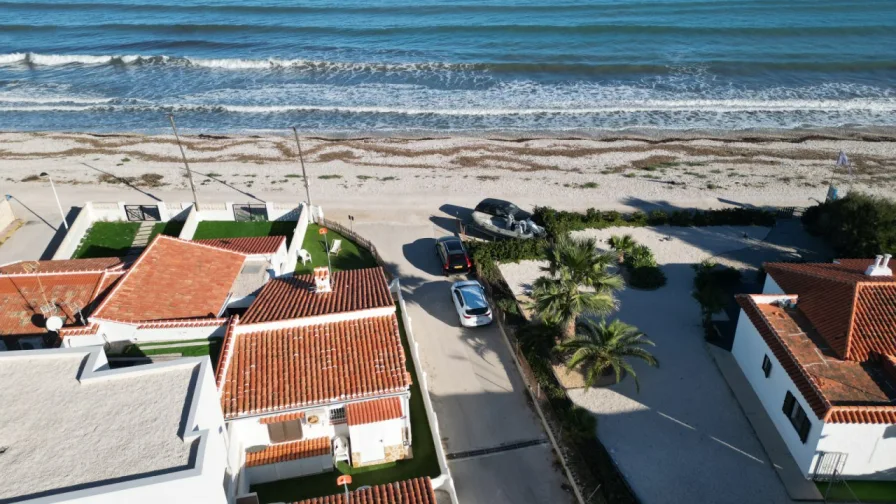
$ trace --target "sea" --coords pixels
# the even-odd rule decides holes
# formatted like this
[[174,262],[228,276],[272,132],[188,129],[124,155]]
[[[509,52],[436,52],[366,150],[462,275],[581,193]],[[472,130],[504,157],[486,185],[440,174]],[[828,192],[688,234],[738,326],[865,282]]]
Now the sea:
[[882,127],[896,126],[896,0],[111,0],[0,0],[0,130],[33,130],[155,133],[169,130],[168,114],[174,115],[181,130],[200,132],[267,132],[295,127],[304,133],[412,133],[643,130],[725,130]]

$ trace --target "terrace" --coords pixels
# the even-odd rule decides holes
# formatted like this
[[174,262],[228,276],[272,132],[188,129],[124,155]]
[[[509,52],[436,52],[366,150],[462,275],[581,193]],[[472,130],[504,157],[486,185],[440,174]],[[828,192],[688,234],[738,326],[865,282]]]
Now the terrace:
[[[311,261],[303,265],[300,260],[295,271],[300,274],[312,273],[314,267],[323,266],[329,266],[332,271],[368,268],[378,266],[374,257],[367,249],[360,246],[353,241],[334,230],[329,229],[326,235],[321,235],[319,231],[321,226],[312,223],[308,226],[303,243],[303,248],[311,254]],[[331,250],[334,240],[342,240],[341,249],[336,255],[331,255],[328,264],[327,255],[328,246]],[[324,236],[329,244],[324,244]]]

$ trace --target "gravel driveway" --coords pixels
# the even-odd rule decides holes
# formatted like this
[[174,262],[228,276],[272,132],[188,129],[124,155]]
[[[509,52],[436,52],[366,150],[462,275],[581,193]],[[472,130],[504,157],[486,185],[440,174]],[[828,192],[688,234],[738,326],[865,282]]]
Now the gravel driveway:
[[[599,437],[611,453],[640,499],[645,503],[784,503],[791,502],[748,422],[705,348],[698,305],[690,296],[694,274],[691,265],[709,256],[745,247],[750,241],[744,235],[761,240],[769,231],[765,228],[712,227],[708,228],[665,228],[591,229],[574,236],[592,236],[604,242],[612,234],[631,233],[637,241],[653,249],[668,278],[668,285],[656,291],[624,290],[619,296],[621,306],[617,316],[643,330],[657,344],[652,350],[660,362],[660,368],[651,368],[639,362],[633,363],[641,384],[641,393],[636,393],[634,381],[630,377],[610,388],[569,390],[571,400],[597,414]],[[526,262],[518,265],[506,265],[501,268],[511,286],[519,293],[539,275],[536,262]]]

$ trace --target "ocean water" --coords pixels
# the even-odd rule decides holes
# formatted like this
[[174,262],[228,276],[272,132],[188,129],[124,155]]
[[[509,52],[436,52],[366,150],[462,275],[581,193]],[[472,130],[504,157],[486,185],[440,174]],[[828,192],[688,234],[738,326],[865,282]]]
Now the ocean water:
[[387,0],[0,0],[0,130],[167,131],[167,113],[175,113],[179,127],[189,131],[234,132],[275,130],[295,126],[304,131],[326,132],[517,131],[569,130],[810,128],[896,125],[896,0]]

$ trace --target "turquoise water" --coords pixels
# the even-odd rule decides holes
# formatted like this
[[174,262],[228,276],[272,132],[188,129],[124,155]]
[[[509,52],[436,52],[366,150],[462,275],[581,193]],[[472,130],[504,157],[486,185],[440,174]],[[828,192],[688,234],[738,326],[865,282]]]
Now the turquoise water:
[[197,131],[260,131],[296,126],[305,131],[465,131],[724,128],[729,129],[896,125],[896,0],[719,0],[715,1],[527,0],[414,0],[289,1],[285,0],[106,0],[0,1],[0,130],[165,131],[167,113],[174,112],[182,128]]

